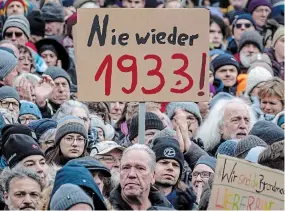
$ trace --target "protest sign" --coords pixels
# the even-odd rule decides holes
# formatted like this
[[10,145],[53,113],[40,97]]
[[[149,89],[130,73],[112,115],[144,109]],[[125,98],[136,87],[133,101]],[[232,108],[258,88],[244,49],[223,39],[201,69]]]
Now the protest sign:
[[215,174],[208,210],[284,210],[284,173],[278,170],[276,170],[243,160],[222,155],[218,155],[217,163],[216,167]]
[[209,11],[205,9],[123,9],[79,9],[76,27],[75,45],[76,55],[76,66],[78,82],[78,96],[81,101],[154,101],[158,102],[167,101],[209,101],[208,71],[209,61],[208,55],[209,47]]

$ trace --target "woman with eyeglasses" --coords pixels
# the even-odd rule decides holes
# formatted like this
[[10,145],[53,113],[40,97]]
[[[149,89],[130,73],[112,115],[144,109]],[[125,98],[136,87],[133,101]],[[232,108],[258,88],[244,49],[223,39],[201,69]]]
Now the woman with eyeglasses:
[[67,116],[62,119],[58,121],[57,130],[55,136],[55,141],[54,146],[48,149],[46,153],[47,162],[51,164],[53,163],[61,166],[65,165],[68,161],[76,158],[83,157],[87,155],[86,146],[87,148],[88,137],[86,129],[85,129],[83,121],[77,117],[71,116]]
[[19,73],[26,72],[30,73],[34,72],[34,66],[35,68],[34,61],[31,50],[27,47],[22,45],[18,45],[19,55],[18,62],[19,60],[18,69],[19,67],[18,71]]

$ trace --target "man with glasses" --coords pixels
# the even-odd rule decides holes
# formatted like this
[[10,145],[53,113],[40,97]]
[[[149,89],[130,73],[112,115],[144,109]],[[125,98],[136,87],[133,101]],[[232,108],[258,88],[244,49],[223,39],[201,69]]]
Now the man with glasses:
[[10,170],[8,167],[2,174],[3,187],[4,191],[4,197],[5,203],[7,207],[7,210],[40,210],[40,203],[44,186],[42,182],[40,177],[33,171],[28,170],[23,168],[17,168]]
[[238,46],[240,38],[243,33],[247,31],[254,30],[256,29],[256,26],[254,21],[251,15],[247,13],[242,14],[236,15],[234,21],[233,19],[232,28],[232,32],[233,36],[230,39],[227,49],[227,51],[231,52],[232,54],[236,54],[238,51]]
[[213,157],[207,155],[203,155],[205,156],[200,157],[195,166],[192,173],[192,182],[194,189],[195,192],[197,196],[196,202],[199,204],[200,199],[202,191],[206,183],[208,183],[210,176],[214,174],[216,165],[216,159]]
[[103,141],[93,146],[91,151],[90,156],[95,158],[98,160],[111,171],[111,178],[106,180],[104,180],[104,188],[103,192],[105,197],[108,197],[113,188],[117,186],[120,182],[119,167],[122,155],[124,148],[113,141]]
[[23,15],[13,15],[8,18],[3,27],[3,33],[2,35],[4,39],[12,41],[13,44],[18,45],[18,44],[22,45],[26,46],[25,45],[28,41],[30,37],[30,26],[29,22],[25,16]]
[[8,110],[12,115],[13,116],[15,121],[18,119],[19,115],[20,103],[20,99],[19,95],[15,89],[11,87],[7,86],[4,86],[0,88],[0,108]]
[[42,115],[37,105],[33,103],[28,101],[22,100],[21,102],[21,106],[19,116],[19,120],[20,124],[24,124],[27,125],[32,121],[40,119],[42,119]]

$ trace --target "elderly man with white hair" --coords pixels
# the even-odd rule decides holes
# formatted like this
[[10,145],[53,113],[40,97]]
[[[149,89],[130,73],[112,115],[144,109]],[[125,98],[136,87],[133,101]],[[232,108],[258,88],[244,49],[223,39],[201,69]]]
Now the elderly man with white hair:
[[215,106],[211,110],[207,118],[203,123],[199,129],[197,133],[197,138],[201,138],[204,144],[205,149],[209,154],[214,156],[220,144],[227,140],[234,139],[240,139],[248,135],[256,120],[254,113],[251,107],[243,100],[239,98],[233,98],[226,100],[222,99],[217,102]]

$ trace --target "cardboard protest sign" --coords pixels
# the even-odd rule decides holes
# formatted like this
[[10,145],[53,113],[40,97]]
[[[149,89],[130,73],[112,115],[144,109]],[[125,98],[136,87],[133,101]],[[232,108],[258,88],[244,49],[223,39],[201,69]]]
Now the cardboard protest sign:
[[214,180],[210,199],[209,203],[208,210],[284,210],[284,173],[280,171],[269,168],[243,160],[221,155],[219,155],[217,161]]
[[209,61],[208,55],[209,47],[209,11],[205,9],[103,9],[79,9],[76,27],[75,45],[76,55],[76,65],[78,85],[78,96],[81,101],[154,101],[158,102],[165,101],[208,101],[209,97],[208,71]]

